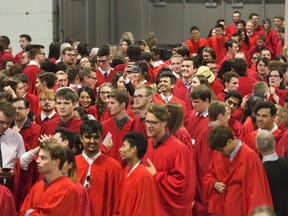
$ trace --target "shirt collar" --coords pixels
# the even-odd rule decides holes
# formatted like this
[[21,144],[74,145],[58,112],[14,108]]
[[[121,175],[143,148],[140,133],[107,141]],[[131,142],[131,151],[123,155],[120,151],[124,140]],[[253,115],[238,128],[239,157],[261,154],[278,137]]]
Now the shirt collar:
[[171,94],[170,96],[166,97],[162,94],[164,93],[161,93],[160,95],[163,100],[165,101],[165,97],[166,99],[167,97],[169,102],[172,98],[174,96]]
[[130,170],[127,175],[128,178],[132,172],[141,164],[141,160],[135,164]]
[[208,112],[208,108],[207,110],[201,113],[200,112],[196,112],[195,116],[199,116],[197,115],[202,114],[203,117],[207,117],[209,113]]
[[129,120],[129,116],[127,114],[126,116],[119,120],[117,120],[114,116],[114,121],[117,127],[118,131],[120,131],[128,120]]
[[173,71],[174,72],[172,72],[175,77],[179,79],[180,78],[180,74],[177,74],[177,73]]
[[161,137],[159,141],[154,145],[153,146],[154,149],[158,147],[160,145],[167,139],[169,138],[169,134],[165,133],[163,137]]
[[[276,125],[274,122],[273,126],[274,125],[270,132],[273,133],[278,129],[277,123]],[[259,128],[258,131],[259,131],[263,130]]]
[[276,152],[273,153],[268,155],[267,155],[262,158],[262,163],[266,162],[267,161],[274,161],[278,160],[278,156]]
[[236,147],[230,154],[230,161],[231,161],[235,158],[236,154],[239,152],[241,145],[242,147],[242,142],[239,140],[238,139],[238,143]]
[[41,119],[43,122],[44,118],[48,117],[50,120],[56,112],[54,109],[53,111],[50,115],[46,116],[45,116],[43,112],[41,112]]
[[99,71],[104,75],[106,73],[108,73],[109,76],[111,70],[113,69],[110,67],[109,68],[107,71],[102,70],[100,67],[98,67]]
[[40,68],[40,64],[33,60],[30,60],[29,64],[27,65],[35,65]]
[[101,156],[101,151],[100,151],[95,155],[91,158],[90,158],[86,155],[84,151],[82,151],[82,155],[89,165],[91,166],[98,157],[99,159],[100,154]]

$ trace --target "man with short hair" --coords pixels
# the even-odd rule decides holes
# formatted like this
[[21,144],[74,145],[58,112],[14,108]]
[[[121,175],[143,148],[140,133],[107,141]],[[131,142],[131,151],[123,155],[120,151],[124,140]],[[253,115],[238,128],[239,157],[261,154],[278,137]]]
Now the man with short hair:
[[76,91],[79,85],[80,85],[80,81],[79,77],[80,69],[77,65],[72,65],[67,68],[67,75],[68,77],[69,87],[75,91]]
[[224,26],[220,24],[216,24],[214,28],[216,33],[216,35],[210,37],[207,41],[207,45],[213,49],[216,55],[216,63],[219,64],[220,64],[221,60],[220,56],[221,52],[221,50],[225,48],[225,42],[228,38],[225,36],[223,36]]
[[[97,67],[96,74],[97,80],[96,87],[99,87],[102,83],[107,82],[111,82],[112,80],[113,75],[117,72],[112,68],[111,68],[109,63],[110,59],[110,52],[111,48],[110,45],[106,44],[103,44],[99,49],[97,53]],[[128,50],[127,51],[128,53]]]
[[6,36],[2,35],[1,37],[0,35],[0,67],[2,70],[2,64],[4,60],[9,59],[13,61],[14,61],[14,57],[11,52],[9,48],[10,43],[10,39]]
[[245,28],[246,30],[247,35],[249,39],[250,46],[253,46],[257,44],[258,34],[256,32],[254,27],[255,27],[254,23],[251,21],[247,21]]
[[227,39],[229,40],[226,40],[224,44],[226,51],[226,55],[222,59],[220,63],[220,65],[222,65],[224,61],[229,60],[235,59],[234,58],[236,54],[239,50],[239,47],[238,42],[232,39]]
[[180,79],[181,75],[181,70],[183,59],[182,55],[176,54],[174,55],[170,58],[170,65],[173,75],[178,79]]
[[19,63],[17,64],[22,65],[22,56],[24,52],[26,47],[30,44],[32,40],[30,35],[26,34],[21,34],[19,37],[19,43],[22,50],[18,53],[15,55],[15,59],[16,63]]
[[[10,180],[13,176],[13,169],[16,165],[16,161],[25,151],[24,143],[21,135],[17,132],[9,128],[15,116],[15,110],[13,106],[9,103],[4,101],[0,101],[0,143],[0,184],[5,184],[11,188],[13,187]],[[3,168],[11,168],[11,171],[3,171]]]
[[81,68],[79,72],[80,86],[83,87],[83,86],[91,88],[93,91],[97,83],[97,79],[96,72],[93,68]]
[[153,101],[154,97],[154,92],[152,88],[152,87],[142,84],[143,85],[138,85],[135,87],[135,91],[133,96],[133,100],[134,104],[133,103],[133,108],[137,110],[138,114],[139,115],[135,118],[134,119],[132,130],[133,131],[141,132],[142,133],[146,136],[147,136],[147,134],[145,126],[145,118],[147,111],[148,108]]
[[62,60],[66,65],[71,66],[69,65],[74,65],[76,62],[76,53],[74,49],[70,47],[65,47],[67,48],[64,48],[61,54],[62,58]]
[[159,81],[158,88],[158,92],[159,90],[160,94],[156,94],[156,98],[158,98],[159,102],[159,103],[164,104],[170,102],[174,102],[179,104],[183,107],[184,115],[185,115],[187,111],[185,102],[179,99],[174,95],[173,96],[172,91],[175,85],[176,81],[176,79],[174,75],[169,71],[161,73],[161,74],[158,79]]
[[[258,130],[254,131],[243,137],[243,141],[252,149],[257,152],[255,140],[257,134],[259,130],[265,129],[272,132],[275,139],[276,140],[281,131],[278,127],[274,122],[274,120],[276,116],[277,109],[273,103],[266,101],[262,102],[259,102],[255,108],[256,118],[256,124],[258,128]],[[281,148],[276,149],[277,154],[279,150],[279,155],[281,155]]]
[[66,153],[65,148],[58,143],[52,142],[45,142],[40,144],[40,149],[39,156],[37,160],[38,169],[40,173],[44,173],[45,179],[37,183],[32,187],[23,204],[20,211],[20,215],[54,215],[72,215],[78,216],[80,213],[80,197],[76,185],[70,180],[68,176],[63,176],[61,170],[66,160]]
[[77,155],[75,159],[77,165],[78,171],[77,175],[79,179],[81,184],[88,188],[91,202],[93,209],[92,208],[93,215],[112,215],[117,201],[122,168],[118,162],[112,158],[102,153],[99,149],[99,147],[102,142],[102,127],[99,121],[93,120],[89,120],[82,123],[80,130],[80,139],[83,145],[84,150],[83,150],[82,154]]
[[203,38],[200,38],[200,31],[198,27],[196,26],[192,26],[190,29],[191,38],[185,42],[185,45],[189,46],[190,52],[190,53],[192,57],[197,56],[198,52],[198,48],[205,46],[207,46],[207,40]]
[[11,125],[12,129],[20,133],[24,141],[26,151],[27,151],[34,148],[38,146],[38,138],[40,134],[40,126],[29,120],[28,115],[29,111],[30,111],[29,107],[29,103],[27,99],[25,98],[19,97],[15,97],[17,98],[13,98],[11,102],[16,111],[15,115],[14,120]]
[[56,104],[56,108],[59,115],[59,116],[44,123],[41,127],[41,134],[51,135],[57,127],[63,127],[68,129],[74,132],[79,132],[82,121],[80,119],[76,118],[73,117],[73,112],[78,102],[78,96],[72,89],[68,88],[64,88],[57,91],[55,98]]
[[224,101],[225,96],[228,92],[233,91],[237,91],[239,87],[239,75],[237,73],[231,72],[229,71],[224,74],[222,78],[222,82],[224,87],[224,90],[216,96],[219,101]]
[[30,45],[26,47],[26,49],[29,53],[30,59],[31,59],[29,63],[25,68],[23,72],[23,73],[27,75],[28,79],[28,83],[29,83],[28,87],[27,92],[33,94],[37,95],[37,90],[35,86],[36,84],[37,75],[41,72],[40,66],[45,60],[45,55],[44,46],[40,45]]
[[53,88],[55,84],[55,74],[51,72],[45,72],[43,71],[37,75],[36,84],[37,93],[40,94],[41,94],[42,91],[48,89],[53,90]]
[[123,144],[119,150],[122,161],[123,159],[128,165],[124,170],[122,176],[122,180],[119,189],[119,199],[117,207],[115,208],[114,215],[160,215],[160,201],[158,193],[158,189],[155,180],[143,164],[141,160],[145,154],[147,150],[148,142],[146,137],[142,133],[136,132],[128,132],[123,138]]
[[59,70],[61,71],[57,71],[55,74],[56,78],[56,83],[55,83],[57,88],[66,87],[68,86],[68,76],[66,72]]
[[288,204],[287,206],[288,200],[288,160],[282,157],[278,157],[278,155],[275,151],[275,140],[273,135],[270,131],[266,130],[262,130],[257,133],[256,139],[256,145],[258,150],[261,154],[263,158],[262,157],[262,162],[264,166],[267,176],[270,188],[273,204],[274,209],[278,216],[284,216],[288,214]]
[[214,150],[209,168],[208,174],[203,179],[203,186],[204,192],[208,201],[208,213],[212,215],[232,215],[239,216],[248,215],[256,207],[260,205],[265,205],[272,206],[272,202],[267,179],[265,172],[258,155],[252,150],[239,140],[235,139],[231,130],[231,129],[226,126],[216,126],[211,129],[208,138],[208,142],[211,149]]
[[196,180],[194,169],[194,162],[191,156],[191,153],[187,146],[172,135],[167,134],[167,122],[170,117],[170,114],[166,106],[159,104],[151,104],[146,115],[146,128],[149,139],[147,152],[142,160],[147,169],[155,179],[157,183],[159,195],[161,202],[160,211],[160,215],[166,216],[171,215],[191,215],[192,203],[194,199]]
[[185,58],[182,63],[181,72],[182,78],[176,82],[175,86],[173,90],[173,93],[176,97],[185,102],[186,106],[186,110],[189,111],[192,109],[191,106],[189,95],[192,81],[193,77],[196,73],[198,68],[198,63],[196,59],[197,58],[191,57],[187,57],[189,58]]
[[191,136],[193,145],[195,142],[196,137],[206,128],[207,128],[209,122],[208,113],[208,107],[211,101],[211,90],[207,87],[205,85],[201,85],[196,87],[191,91],[190,96],[191,102],[193,109],[194,110],[189,111],[185,117],[184,124],[184,125],[189,132]]
[[207,138],[211,129],[215,126],[223,125],[227,126],[229,121],[231,112],[228,106],[223,102],[217,101],[213,101],[209,104],[208,111],[209,121],[208,127],[203,130],[197,137],[195,141],[194,150],[195,154],[196,176],[197,177],[196,186],[195,205],[193,208],[193,215],[208,215],[208,205],[207,201],[203,192],[202,181],[203,177],[208,174],[209,163],[211,160],[213,151],[209,147]]
[[39,97],[40,99],[40,105],[41,111],[39,114],[35,115],[35,121],[38,125],[42,126],[42,124],[57,117],[58,117],[58,113],[56,113],[55,108],[55,94],[53,90],[46,89],[41,92]]
[[108,105],[108,109],[112,117],[106,121],[102,122],[103,130],[103,136],[106,137],[109,132],[112,136],[113,145],[110,150],[109,153],[111,157],[115,159],[120,163],[122,162],[118,151],[122,144],[122,139],[124,135],[132,130],[133,123],[133,119],[131,119],[128,115],[126,110],[129,104],[130,97],[128,92],[126,90],[120,89],[114,89],[109,93],[108,98],[109,100]]
[[226,36],[230,38],[233,34],[237,33],[238,30],[237,25],[241,19],[241,12],[237,11],[234,11],[232,16],[233,22],[233,23],[227,26],[226,29]]
[[260,52],[260,56],[264,58],[265,57],[269,59],[270,61],[272,59],[272,55],[270,50],[267,48],[263,48]]
[[255,13],[251,13],[249,16],[249,21],[253,23],[255,32],[259,32],[262,31],[262,26],[260,25],[258,25],[259,19],[259,14]]

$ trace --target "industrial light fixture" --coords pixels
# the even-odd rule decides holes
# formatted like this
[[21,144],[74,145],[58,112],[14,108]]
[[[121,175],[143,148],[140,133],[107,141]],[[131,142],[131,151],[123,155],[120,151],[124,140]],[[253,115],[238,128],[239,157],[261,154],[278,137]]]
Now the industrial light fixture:
[[167,3],[166,0],[155,0],[154,2],[154,6],[157,7],[165,7]]
[[244,6],[245,1],[241,0],[232,0],[232,8],[243,8]]
[[205,6],[208,8],[216,8],[217,6],[217,2],[216,2],[213,0],[209,0],[205,2]]

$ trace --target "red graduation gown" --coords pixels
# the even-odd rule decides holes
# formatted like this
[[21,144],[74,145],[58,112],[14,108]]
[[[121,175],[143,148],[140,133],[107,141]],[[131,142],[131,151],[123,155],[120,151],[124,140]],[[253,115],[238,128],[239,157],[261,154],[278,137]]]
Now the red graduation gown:
[[[264,168],[257,154],[243,143],[235,157],[230,163],[229,156],[225,156],[215,151],[213,153],[212,159],[209,168],[209,174],[204,177],[203,182],[203,186],[205,194],[209,203],[208,208],[208,212],[214,216],[248,216],[255,207],[265,205],[272,207],[272,201],[269,186]],[[223,193],[218,193],[213,186],[216,181],[222,182],[227,186]]]
[[27,92],[25,96],[25,97],[29,102],[29,106],[30,110],[32,110],[33,111],[35,115],[39,113],[41,110],[39,104],[39,98],[35,95],[31,94]]
[[156,168],[157,172],[154,177],[157,183],[158,187],[161,205],[161,210],[160,212],[161,216],[179,215],[184,216],[191,216],[192,204],[194,197],[195,192],[196,180],[194,162],[191,157],[191,154],[186,146],[180,141],[172,135],[159,145],[153,149],[152,139],[149,139],[147,152],[142,160],[145,166],[149,166],[147,161],[148,157],[152,162]]
[[197,42],[196,42],[191,39],[187,40],[185,43],[185,45],[189,46],[189,48],[191,56],[193,55],[191,54],[198,54],[198,48],[205,46],[207,46],[207,40],[203,38],[199,38]]
[[128,165],[124,170],[120,186],[120,195],[118,204],[116,210],[114,211],[114,215],[126,216],[139,215],[151,215],[155,216],[160,215],[160,203],[157,186],[155,180],[151,174],[149,173],[144,165],[140,164],[132,171],[128,177],[126,176],[129,172],[130,167]]
[[[60,117],[59,117],[52,119],[44,123],[41,127],[41,133],[39,134],[43,134],[50,135],[54,134],[55,129],[59,127],[58,122],[60,121]],[[80,131],[80,127],[83,121],[77,118],[72,117],[69,121],[69,127],[63,127],[66,129],[70,130],[70,131],[79,133]]]
[[14,201],[12,194],[8,188],[0,184],[0,198],[1,202],[0,203],[0,207],[1,215],[13,216],[16,215],[16,211]]
[[111,69],[109,74],[106,79],[105,77],[98,68],[96,71],[97,82],[95,86],[95,88],[99,87],[102,83],[106,82],[111,83],[112,79],[114,75],[117,71],[116,71],[113,69]]
[[[94,162],[91,167],[90,177],[91,176],[89,193],[90,199],[93,209],[94,216],[98,216],[103,215],[108,216],[113,214],[114,208],[117,200],[118,192],[122,169],[119,163],[112,158],[105,155],[101,154]],[[81,184],[83,185],[87,176],[89,165],[85,159],[82,155],[78,155],[75,157],[78,170],[77,175],[79,179]]]
[[80,207],[79,209],[80,197],[76,185],[66,176],[62,176],[51,183],[46,187],[44,180],[37,183],[32,187],[23,204],[20,210],[20,215],[25,215],[26,211],[30,209],[34,209],[34,212],[30,214],[31,216],[42,215],[59,215],[74,216],[72,215],[79,216],[80,214]]
[[172,93],[179,99],[185,102],[186,106],[186,108],[187,112],[191,110],[192,110],[192,108],[190,98],[190,89],[191,88],[187,89],[182,80],[177,79],[174,87]]
[[109,131],[112,135],[113,146],[111,148],[109,153],[111,157],[117,160],[118,162],[123,164],[123,163],[120,157],[119,150],[122,145],[122,140],[124,135],[129,132],[132,131],[133,121],[130,117],[127,122],[125,124],[119,132],[114,121],[114,117],[113,117],[107,120],[102,123],[103,129],[103,136],[101,137],[105,138]]
[[192,139],[196,139],[197,136],[206,128],[207,128],[209,121],[209,119],[208,114],[206,117],[197,115],[196,117],[196,112],[197,111],[193,110],[189,112],[188,113],[185,117],[184,124],[184,125],[186,128],[190,133]]
[[23,73],[27,75],[28,79],[28,87],[27,92],[33,94],[35,94],[36,96],[37,91],[36,86],[35,88],[37,76],[41,71],[41,70],[38,66],[34,65],[27,65],[24,70]]

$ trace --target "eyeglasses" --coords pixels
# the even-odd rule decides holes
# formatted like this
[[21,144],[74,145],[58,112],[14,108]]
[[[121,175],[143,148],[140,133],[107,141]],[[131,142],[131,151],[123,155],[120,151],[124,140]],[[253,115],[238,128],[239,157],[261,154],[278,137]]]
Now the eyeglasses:
[[17,110],[21,111],[26,109],[26,107],[14,107],[15,110],[17,111]]
[[109,91],[100,91],[100,94],[103,95],[107,95],[111,92]]
[[110,59],[102,60],[98,60],[97,58],[97,63],[105,63]]
[[279,78],[281,76],[277,75],[269,75],[269,78],[275,77],[273,78]]
[[69,56],[72,57],[70,56],[74,57],[77,55],[75,54],[67,53],[65,55]]
[[138,94],[140,95],[134,95],[132,96],[134,100],[135,99],[141,99],[145,97],[148,97],[148,95],[144,95]]
[[159,121],[153,121],[145,120],[145,124],[148,125],[155,126],[159,123],[161,122]]
[[83,64],[89,63],[89,61],[87,60],[85,61],[80,61],[81,66]]
[[89,76],[89,78],[96,80],[97,80],[97,77],[95,77]]
[[45,53],[37,53],[40,54],[45,55]]
[[40,101],[42,101],[46,103],[46,102],[50,103],[56,100],[52,99],[40,99]]

